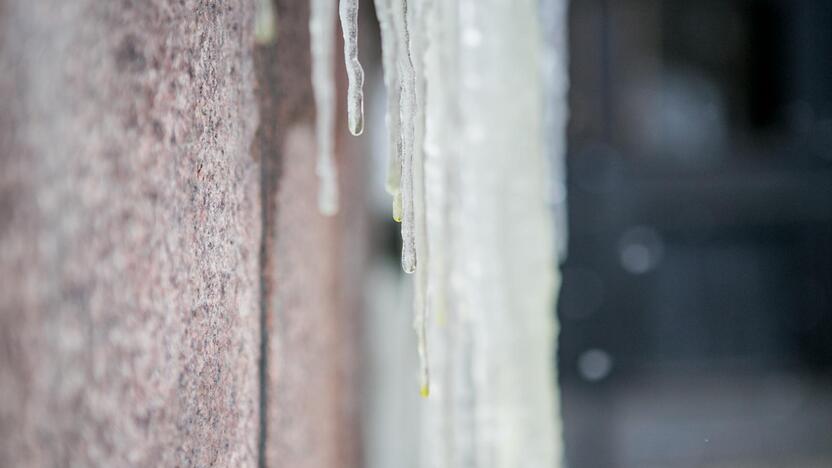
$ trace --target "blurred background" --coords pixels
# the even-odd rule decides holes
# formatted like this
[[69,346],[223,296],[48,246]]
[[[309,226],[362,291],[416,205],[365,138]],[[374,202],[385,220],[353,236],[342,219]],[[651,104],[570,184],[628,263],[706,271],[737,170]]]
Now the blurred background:
[[570,467],[832,467],[832,9],[828,0],[584,0],[570,2],[570,120],[568,147],[569,254],[563,265],[564,279],[557,312],[561,322],[558,364],[563,394],[565,445]]

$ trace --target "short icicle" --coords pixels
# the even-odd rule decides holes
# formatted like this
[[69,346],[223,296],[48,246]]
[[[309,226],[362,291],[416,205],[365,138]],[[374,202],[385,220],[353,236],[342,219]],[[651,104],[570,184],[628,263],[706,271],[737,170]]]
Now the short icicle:
[[340,0],[339,9],[340,18],[344,41],[344,51],[348,82],[348,92],[347,97],[349,130],[354,135],[360,135],[363,131],[364,124],[363,107],[363,95],[364,71],[358,59],[358,11],[359,7],[358,0]]
[[397,68],[397,59],[398,47],[395,26],[393,22],[393,12],[391,8],[391,0],[375,0],[375,7],[380,30],[382,55],[383,76],[388,98],[387,103],[386,121],[388,130],[388,142],[389,162],[387,172],[386,189],[389,194],[393,196],[393,219],[400,223],[402,219],[401,176],[401,119],[399,105],[399,97],[400,89]]
[[325,215],[334,215],[338,209],[337,170],[334,158],[335,111],[334,58],[335,6],[331,0],[312,0],[310,15],[310,34],[312,65],[312,81],[316,110],[316,134],[317,154],[316,171],[319,181],[318,206],[321,213]]

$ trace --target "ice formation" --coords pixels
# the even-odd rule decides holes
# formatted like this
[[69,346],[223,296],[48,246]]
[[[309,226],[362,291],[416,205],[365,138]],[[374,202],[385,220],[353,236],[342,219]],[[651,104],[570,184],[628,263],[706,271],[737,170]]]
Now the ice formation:
[[411,46],[412,47],[409,24],[409,3],[413,0],[391,0],[392,22],[396,39],[395,60],[398,79],[399,118],[401,174],[400,184],[401,198],[402,266],[405,272],[413,273],[417,266],[416,235],[414,197],[414,164],[415,128],[417,108],[416,89],[416,72],[414,68]]
[[[561,465],[559,408],[553,360],[557,329],[553,307],[558,286],[557,260],[565,248],[565,197],[562,183],[567,80],[565,0],[374,0],[381,33],[390,163],[386,187],[393,197],[393,216],[402,223],[402,268],[413,276],[414,317],[420,361],[421,394],[432,394],[419,409],[419,424],[386,433],[395,438],[407,433],[417,436],[420,455],[417,466],[518,468]],[[340,0],[348,73],[355,69],[355,28],[356,0]],[[355,108],[351,90],[347,107]]]
[[[387,121],[389,136],[389,161],[386,188],[393,197],[393,218],[401,223],[402,243],[402,269],[408,273],[415,273],[414,324],[418,338],[418,351],[420,358],[420,393],[426,397],[429,392],[429,374],[427,360],[426,324],[427,248],[425,237],[425,206],[423,193],[422,158],[422,135],[424,126],[424,73],[418,74],[415,70],[420,69],[427,37],[410,32],[424,33],[423,21],[428,2],[418,2],[418,8],[413,8],[414,3],[407,0],[374,0],[381,34],[384,79],[388,94]],[[423,267],[417,272],[417,265],[420,261]]]
[[[548,203],[548,171],[556,165],[546,161],[547,132],[564,133],[563,125],[543,131],[545,124],[565,121],[561,116],[547,116],[548,112],[566,112],[560,101],[552,111],[546,98],[550,76],[543,77],[549,59],[562,63],[565,47],[552,59],[543,34],[540,11],[565,6],[564,0],[457,0],[435,2],[428,21],[430,42],[426,56],[427,114],[425,177],[428,222],[427,237],[431,260],[429,267],[429,309],[436,318],[429,321],[430,359],[434,391],[425,411],[421,437],[424,444],[422,466],[528,467],[559,466],[561,455],[558,407],[553,361],[556,331],[554,303],[557,280],[556,247],[560,234],[555,232]],[[555,15],[553,28],[564,32],[565,17]]]
[[387,103],[386,121],[388,132],[388,149],[389,153],[386,184],[386,189],[393,198],[393,217],[397,222],[401,222],[402,201],[401,196],[401,144],[399,98],[400,88],[398,79],[397,60],[397,34],[393,21],[393,13],[390,0],[375,0],[375,8],[380,30],[382,58],[383,77],[388,96]]
[[310,7],[310,38],[312,65],[312,81],[314,97],[316,105],[316,133],[317,155],[316,170],[319,181],[318,205],[321,214],[332,215],[338,211],[337,169],[334,158],[335,114],[334,55],[335,23],[335,4],[330,0],[312,0]]
[[363,95],[364,73],[358,58],[358,16],[359,4],[358,0],[341,0],[339,6],[339,12],[343,35],[345,61],[348,79],[348,87],[347,98],[349,131],[354,135],[360,135],[363,131],[364,124],[363,105]]

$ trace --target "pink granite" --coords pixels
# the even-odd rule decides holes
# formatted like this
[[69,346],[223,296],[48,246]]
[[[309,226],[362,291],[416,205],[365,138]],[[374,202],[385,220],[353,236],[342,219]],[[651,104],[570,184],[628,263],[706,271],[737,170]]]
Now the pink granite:
[[256,466],[258,455],[260,274],[260,167],[249,151],[257,122],[252,53],[253,2],[4,0],[0,5],[0,303],[0,467],[57,466]]

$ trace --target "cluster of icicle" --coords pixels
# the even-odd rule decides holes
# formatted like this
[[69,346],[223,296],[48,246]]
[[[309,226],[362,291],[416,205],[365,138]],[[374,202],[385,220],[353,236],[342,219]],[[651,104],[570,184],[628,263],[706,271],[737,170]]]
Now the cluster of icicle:
[[[400,223],[403,243],[402,268],[407,273],[415,273],[417,268],[417,222],[424,221],[423,204],[416,200],[421,189],[417,183],[416,166],[422,158],[416,154],[423,147],[417,140],[417,132],[424,127],[424,75],[417,75],[423,52],[422,37],[416,38],[410,33],[413,23],[419,21],[408,7],[408,0],[374,0],[381,31],[384,79],[389,95],[387,115],[390,154],[386,188],[393,198],[393,218]],[[316,122],[318,154],[316,169],[319,177],[319,209],[324,214],[331,215],[337,211],[337,178],[333,152],[335,95],[332,66],[334,27],[334,2],[330,0],[312,0],[310,20],[312,59],[312,81],[317,110]],[[364,126],[363,93],[364,72],[358,58],[358,0],[341,0],[338,7],[344,42],[344,55],[348,79],[347,105],[349,130],[354,135],[361,135]],[[416,325],[419,338],[419,353],[421,357],[421,391],[426,397],[429,391],[429,378],[424,331],[424,299],[417,299]],[[417,283],[424,285],[424,281],[417,278]]]
[[[381,35],[383,75],[388,97],[389,163],[386,187],[393,198],[393,217],[402,224],[402,268],[414,277],[414,318],[420,362],[421,394],[433,396],[420,410],[422,466],[559,467],[561,447],[553,358],[557,327],[553,312],[558,280],[555,260],[565,245],[562,162],[566,116],[566,0],[374,0]],[[312,0],[313,77],[318,113],[320,196],[322,212],[333,212],[337,205],[331,143],[333,111],[332,59],[334,1]],[[357,59],[357,0],[339,0],[348,79],[348,122],[351,133],[363,131],[363,71]],[[431,336],[430,379],[426,335]],[[408,427],[391,433],[392,438],[415,429]]]

